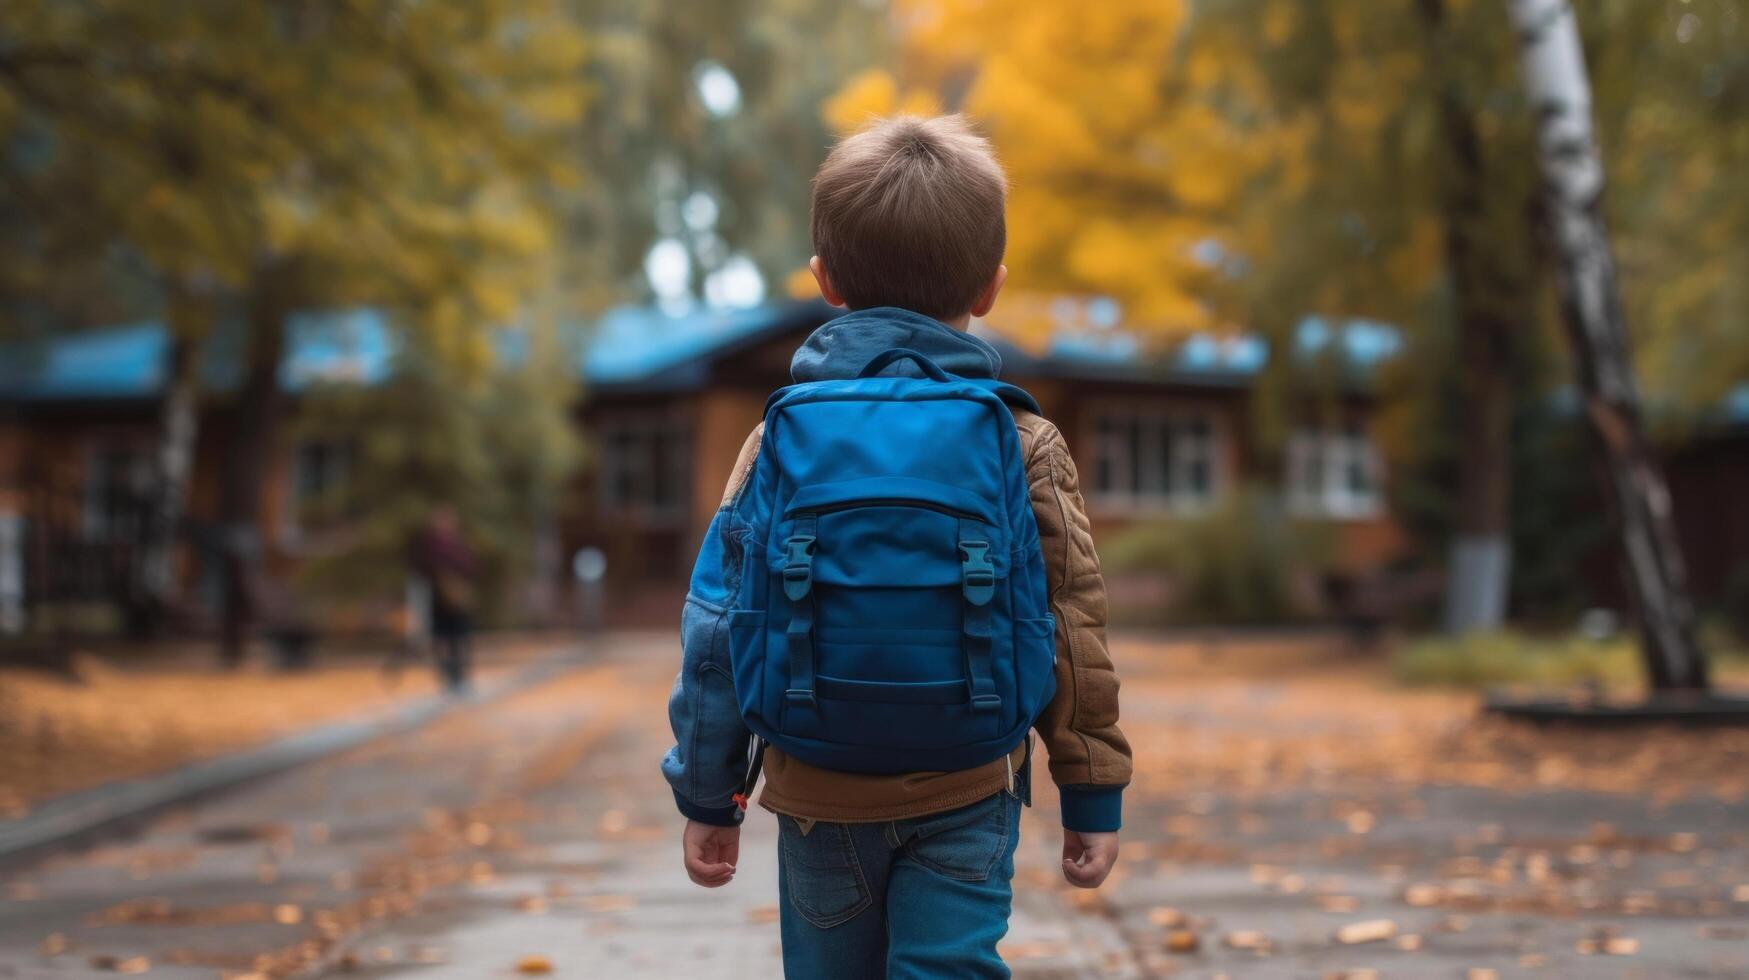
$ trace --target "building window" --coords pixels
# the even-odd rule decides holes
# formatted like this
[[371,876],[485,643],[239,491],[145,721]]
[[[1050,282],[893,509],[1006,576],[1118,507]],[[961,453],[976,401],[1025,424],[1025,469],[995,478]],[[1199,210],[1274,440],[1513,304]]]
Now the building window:
[[1213,501],[1216,490],[1217,435],[1212,419],[1205,414],[1151,410],[1108,411],[1095,418],[1092,443],[1093,460],[1090,497],[1103,506],[1139,510],[1196,510]]
[[353,464],[353,448],[349,443],[329,440],[306,440],[297,444],[292,457],[290,471],[290,488],[282,526],[282,539],[289,544],[295,544],[307,533],[334,527],[345,518],[347,503],[345,489]]
[[154,470],[150,450],[146,445],[121,443],[102,443],[88,450],[84,484],[83,527],[85,539],[93,543],[126,542],[136,540],[143,534],[151,503],[150,493]]
[[1290,437],[1287,448],[1286,470],[1288,503],[1293,512],[1299,515],[1343,519],[1365,519],[1377,516],[1382,509],[1382,462],[1376,448],[1359,425],[1350,425],[1338,430],[1300,429]]
[[673,525],[682,522],[687,515],[690,490],[691,439],[685,424],[665,414],[607,420],[599,427],[599,480],[601,508],[609,516],[630,516],[648,525]]

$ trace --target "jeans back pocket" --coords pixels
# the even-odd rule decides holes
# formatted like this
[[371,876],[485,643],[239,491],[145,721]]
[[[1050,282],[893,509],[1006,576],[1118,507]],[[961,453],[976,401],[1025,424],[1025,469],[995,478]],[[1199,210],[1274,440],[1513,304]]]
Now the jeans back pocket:
[[1006,851],[1018,825],[1018,801],[1006,791],[999,791],[984,800],[959,809],[913,822],[904,844],[907,855],[923,866],[946,877],[967,881],[986,881]]
[[787,882],[788,899],[805,920],[818,928],[826,929],[850,920],[872,904],[871,894],[859,862],[849,828],[841,823],[815,822],[809,833],[803,834],[795,818],[782,816],[778,819],[781,869]]

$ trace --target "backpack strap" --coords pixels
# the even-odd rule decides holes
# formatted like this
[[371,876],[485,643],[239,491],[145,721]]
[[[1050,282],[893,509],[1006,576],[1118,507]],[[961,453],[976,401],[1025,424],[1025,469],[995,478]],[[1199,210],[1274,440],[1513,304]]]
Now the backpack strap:
[[1000,710],[1001,700],[995,689],[992,661],[993,630],[990,605],[995,591],[994,567],[989,559],[990,542],[981,522],[962,517],[958,523],[958,547],[962,557],[962,593],[964,600],[962,623],[962,647],[965,655],[971,705],[974,711],[991,712]]
[[963,380],[983,388],[996,395],[1012,408],[1019,408],[1039,415],[1043,414],[1038,402],[1027,392],[1015,384],[992,378],[963,378]]
[[943,382],[950,380],[949,374],[927,356],[913,349],[896,347],[882,351],[869,360],[857,375],[858,379],[874,377],[891,364],[900,359],[908,359],[914,362],[924,375],[934,381]]
[[785,692],[786,702],[801,706],[813,706],[815,695],[813,637],[815,602],[812,590],[812,562],[815,545],[816,515],[812,513],[798,514],[793,534],[785,541],[786,559],[782,571],[783,589],[791,604],[791,615],[786,630],[790,685]]

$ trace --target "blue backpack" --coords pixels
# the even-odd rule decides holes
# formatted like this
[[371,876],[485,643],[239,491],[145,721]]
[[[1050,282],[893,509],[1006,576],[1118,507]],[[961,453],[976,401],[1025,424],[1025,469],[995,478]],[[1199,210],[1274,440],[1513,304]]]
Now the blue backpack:
[[[1000,381],[951,376],[922,354],[897,347],[874,357],[855,379],[803,383],[780,389],[767,402],[763,442],[748,492],[741,608],[729,615],[730,645],[739,707],[750,731],[797,759],[832,770],[880,773],[960,770],[990,762],[1019,744],[1054,692],[1055,624],[1048,610],[1046,578],[1011,404],[1038,411],[1026,392]],[[923,378],[876,376],[901,357],[916,362]]]

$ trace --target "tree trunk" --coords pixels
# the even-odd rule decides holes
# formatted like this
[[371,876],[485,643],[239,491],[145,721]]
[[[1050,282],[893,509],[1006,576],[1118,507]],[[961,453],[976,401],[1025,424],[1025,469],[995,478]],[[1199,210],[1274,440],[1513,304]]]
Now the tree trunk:
[[261,503],[284,404],[278,377],[286,346],[286,321],[292,306],[291,270],[278,264],[259,267],[248,298],[246,360],[232,420],[228,450],[225,457],[220,506],[221,617],[220,656],[226,666],[236,666],[243,660],[247,635],[255,613],[256,593],[266,547],[261,530]]
[[1642,646],[1649,676],[1657,690],[1704,690],[1709,685],[1707,665],[1695,638],[1694,615],[1666,484],[1645,440],[1625,325],[1601,202],[1605,182],[1602,163],[1593,134],[1589,83],[1575,15],[1567,0],[1508,0],[1509,14],[1518,36],[1527,94],[1537,116],[1546,226],[1558,268],[1557,283],[1563,317],[1575,354],[1588,419],[1609,472],[1629,581],[1643,629]]
[[1500,192],[1489,182],[1478,123],[1444,57],[1446,12],[1443,0],[1420,0],[1417,9],[1427,33],[1428,54],[1439,81],[1439,125],[1444,151],[1441,196],[1443,244],[1457,322],[1459,387],[1463,401],[1458,411],[1459,447],[1456,527],[1448,562],[1445,619],[1447,631],[1458,634],[1499,628],[1505,619],[1510,581],[1510,444],[1513,302],[1512,272],[1499,268],[1501,257],[1486,239],[1489,195]]
[[198,438],[199,416],[196,412],[196,342],[189,332],[174,331],[164,357],[164,396],[157,409],[157,439],[156,478],[152,479],[152,503],[142,564],[145,591],[159,620],[177,601],[177,536],[189,497],[189,478],[194,467],[194,444]]

